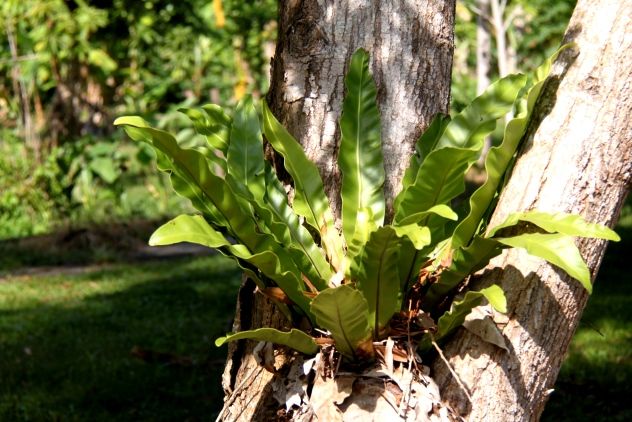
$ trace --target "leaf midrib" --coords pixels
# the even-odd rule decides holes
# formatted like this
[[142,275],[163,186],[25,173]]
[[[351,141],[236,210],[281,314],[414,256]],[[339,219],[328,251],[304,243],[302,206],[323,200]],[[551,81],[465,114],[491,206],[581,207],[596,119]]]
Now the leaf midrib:
[[356,212],[362,209],[362,202],[363,182],[360,161],[360,128],[362,96],[365,72],[364,60],[363,58],[360,76],[360,81],[357,102],[356,125],[356,146],[355,150],[356,160],[356,177],[358,181],[358,191]]

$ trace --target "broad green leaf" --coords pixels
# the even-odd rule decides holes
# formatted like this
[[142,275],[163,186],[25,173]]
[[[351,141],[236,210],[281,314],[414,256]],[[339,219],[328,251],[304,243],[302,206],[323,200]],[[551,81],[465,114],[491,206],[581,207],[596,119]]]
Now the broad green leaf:
[[412,214],[404,218],[398,223],[399,225],[416,224],[420,222],[430,215],[433,214],[437,215],[441,217],[453,221],[457,221],[458,217],[457,213],[452,210],[449,206],[444,204],[439,204],[441,205],[436,205],[425,211],[420,212]]
[[402,238],[400,244],[398,264],[398,271],[400,282],[400,290],[404,293],[408,291],[408,287],[417,277],[420,269],[423,264],[428,258],[418,250],[414,246],[411,241],[406,238]]
[[328,330],[331,334],[335,342],[337,350],[345,356],[354,359],[360,354],[363,344],[371,339],[371,329],[369,323],[369,311],[367,302],[362,293],[348,285],[342,285],[336,288],[330,288],[321,292],[312,300],[311,310],[319,327]]
[[371,233],[378,229],[378,227],[374,222],[371,213],[372,212],[370,208],[365,208],[358,211],[357,216],[358,224],[355,225],[355,231],[351,239],[347,239],[347,249],[345,259],[348,263],[352,262],[355,257],[359,254],[364,246],[368,241]]
[[352,279],[356,280],[358,289],[362,292],[368,303],[371,325],[377,339],[380,332],[387,324],[393,315],[401,309],[401,289],[402,279],[408,274],[400,274],[400,261],[402,248],[406,247],[408,241],[416,249],[420,249],[430,243],[430,232],[427,227],[421,227],[414,224],[400,227],[384,226],[371,233],[369,240],[362,249],[360,254],[352,261],[350,271]]
[[572,277],[578,280],[586,289],[590,293],[592,293],[592,288],[590,272],[577,247],[574,242],[573,237],[562,234],[552,234],[528,233],[512,237],[502,238],[495,238],[498,242],[511,247],[523,248],[530,254],[543,259],[559,267],[568,273]]
[[[117,119],[116,123],[131,126],[134,130],[141,131],[151,145],[160,153],[168,158],[163,165],[170,171],[177,173],[178,177],[174,186],[178,183],[180,192],[190,195],[193,204],[204,206],[200,211],[207,212],[210,217],[220,217],[213,220],[213,224],[225,227],[229,233],[248,248],[252,253],[259,253],[272,250],[274,255],[284,255],[284,250],[280,249],[272,236],[264,232],[259,226],[252,213],[243,199],[237,196],[223,179],[215,175],[210,169],[207,161],[203,155],[195,150],[184,149],[180,147],[173,136],[169,133],[148,127],[132,126],[139,120],[133,118],[128,120]],[[286,267],[296,267],[281,257],[281,260]]]
[[530,121],[535,103],[550,71],[551,63],[564,47],[563,47],[544,63],[536,72],[535,77],[530,78],[519,94],[515,104],[515,116],[506,125],[503,139],[500,145],[491,148],[485,161],[486,179],[483,185],[479,187],[469,199],[470,209],[469,213],[460,223],[455,230],[452,242],[454,248],[467,245],[479,227],[481,220],[492,203],[505,174],[513,160],[514,155]]
[[226,159],[228,172],[238,184],[250,191],[256,201],[262,203],[266,188],[264,176],[264,166],[263,141],[257,114],[252,100],[248,97],[240,102],[235,109]]
[[183,242],[190,242],[213,248],[224,248],[225,253],[254,265],[267,277],[275,282],[294,303],[298,306],[311,318],[309,307],[310,301],[304,294],[303,284],[299,272],[292,263],[288,255],[283,249],[272,247],[268,250],[253,254],[242,244],[232,244],[220,233],[214,229],[200,216],[181,215],[160,227],[152,236],[150,240],[150,245],[165,245]]
[[562,213],[550,213],[534,210],[532,211],[522,212],[510,214],[504,222],[490,229],[487,236],[492,237],[501,229],[516,225],[519,221],[523,221],[531,223],[551,233],[559,233],[570,236],[588,237],[593,238],[605,239],[613,241],[619,241],[620,237],[611,229],[602,225],[588,222],[579,215]]
[[394,221],[398,224],[409,215],[425,211],[438,204],[446,204],[465,190],[464,178],[465,172],[475,162],[482,147],[484,139],[496,128],[496,120],[510,111],[519,90],[525,83],[525,77],[521,75],[510,75],[492,84],[487,90],[447,124],[443,133],[432,150],[420,165],[414,182],[400,193],[396,201],[399,205],[396,210]]
[[177,110],[187,115],[192,122],[196,131],[205,137],[209,145],[215,150],[221,151],[225,157],[229,142],[229,136],[231,129],[232,121],[230,117],[225,113],[221,107],[213,104],[202,106],[202,110],[187,108],[181,108]]
[[287,238],[285,243],[288,247],[288,251],[301,271],[307,276],[317,289],[321,290],[327,287],[333,273],[321,250],[316,244],[308,230],[301,224],[293,209],[289,206],[286,193],[269,164],[266,168],[266,189],[264,200],[268,208],[274,215],[274,219],[280,223],[278,231],[285,230]]
[[149,246],[156,246],[169,245],[182,242],[188,242],[197,244],[212,248],[218,248],[230,245],[230,242],[220,233],[213,229],[203,217],[198,215],[193,216],[187,215],[181,215],[160,226],[152,235],[149,240]]
[[358,213],[369,208],[372,221],[364,223],[379,227],[384,223],[385,201],[382,189],[385,175],[383,161],[380,128],[380,118],[376,100],[377,89],[369,71],[369,56],[365,50],[359,49],[353,54],[345,81],[346,91],[340,123],[341,137],[340,150],[338,156],[338,164],[342,174],[342,184],[341,189],[343,233],[348,244],[356,232],[356,226],[362,222],[358,217]]
[[293,179],[296,189],[296,196],[293,206],[297,213],[305,218],[308,224],[318,231],[324,226],[333,225],[333,217],[329,208],[328,200],[325,195],[321,178],[317,168],[306,156],[301,146],[277,120],[269,109],[265,101],[262,101],[264,131],[266,138],[277,152],[283,156],[285,168]]
[[[167,166],[163,165],[161,170],[170,173],[170,179],[172,186],[176,193],[184,198],[189,199],[194,207],[205,215],[209,216],[210,221],[214,221],[217,226],[227,227],[228,223],[225,219],[222,213],[206,200],[202,190],[197,186],[188,182],[177,173],[171,165]],[[164,157],[164,161],[170,164],[170,162]],[[164,156],[161,152],[160,154]]]
[[449,267],[441,272],[440,278],[437,283],[432,284],[424,300],[423,306],[425,310],[430,310],[439,303],[466,277],[484,267],[488,263],[490,259],[501,253],[501,246],[493,239],[489,239],[477,236],[476,235],[470,245],[466,247],[459,248],[453,251],[452,261]]
[[[220,211],[215,208],[212,204],[205,200],[205,197],[201,189],[180,176],[172,161],[163,152],[156,148],[153,148],[156,154],[158,169],[169,174],[172,185],[177,194],[191,201],[194,207],[204,214],[208,215],[221,226],[227,226],[228,222],[224,218]],[[137,116],[125,116],[115,120],[114,125],[123,125],[125,131],[130,138],[138,142],[143,142],[153,147],[151,134],[147,129],[151,128],[145,120]]]
[[431,239],[430,230],[426,227],[422,227],[415,224],[409,224],[404,226],[391,226],[393,230],[398,238],[408,238],[416,249],[419,250],[430,244]]
[[216,339],[215,344],[218,347],[227,342],[242,339],[248,339],[269,342],[277,344],[285,345],[305,354],[312,355],[318,352],[318,347],[313,338],[301,330],[295,329],[291,329],[288,333],[271,328],[259,328],[259,329],[244,331],[236,333],[228,333],[226,336]]
[[293,179],[295,186],[295,195],[293,206],[296,213],[304,217],[306,222],[321,234],[322,243],[332,264],[336,270],[340,268],[343,256],[342,243],[337,230],[334,225],[334,218],[325,195],[321,178],[317,168],[306,156],[301,146],[276,119],[268,107],[265,101],[262,101],[263,126],[266,138],[277,152],[283,156],[285,168]]
[[356,280],[358,290],[362,293],[368,304],[370,325],[374,333],[374,338],[379,338],[379,334],[396,312],[400,310],[401,304],[400,279],[398,266],[399,258],[399,244],[397,235],[392,226],[385,226],[371,233],[369,240],[364,246],[360,254],[355,257],[351,264],[350,271],[352,279]]
[[297,216],[287,203],[287,196],[270,165],[264,160],[262,139],[257,114],[252,102],[248,99],[239,104],[236,110],[232,125],[231,140],[227,150],[228,175],[227,180],[235,192],[241,195],[250,202],[260,220],[279,243],[284,245],[300,270],[320,290],[328,287],[328,282],[332,275],[331,269],[309,233],[300,223]]
[[167,132],[144,126],[135,126],[139,123],[135,119],[119,118],[115,123],[134,127],[143,133],[153,147],[168,158],[171,166],[170,170],[177,172],[179,177],[191,186],[198,200],[201,194],[204,202],[209,202],[221,216],[222,220],[215,223],[225,223],[227,228],[232,235],[238,238],[240,242],[245,244],[253,251],[265,250],[266,237],[259,235],[255,222],[252,217],[243,207],[238,199],[223,180],[212,172],[205,157],[196,150],[182,149],[172,135]]
[[[433,150],[444,131],[446,126],[450,121],[450,116],[438,113],[433,119],[428,127],[416,142],[415,147],[415,151],[411,158],[409,166],[406,171],[402,180],[402,190],[407,189],[416,179],[419,168],[429,153]],[[399,204],[395,201],[395,208],[397,208]]]
[[461,326],[472,309],[482,304],[484,298],[488,300],[489,304],[497,311],[503,313],[507,313],[505,296],[500,286],[493,285],[478,291],[469,291],[464,295],[463,299],[453,302],[449,311],[440,317],[437,324],[437,333],[434,339],[439,340],[452,333],[457,328]]
[[[394,224],[400,224],[410,216],[417,215],[422,212],[426,212],[434,206],[447,203],[464,191],[465,187],[464,175],[471,164],[475,162],[480,148],[477,146],[468,148],[447,147],[433,151],[421,165],[415,183],[398,195],[399,206],[395,212]],[[491,121],[487,128],[491,131],[495,125],[495,121]],[[425,219],[430,216],[427,215],[420,220],[421,225],[427,225]]]

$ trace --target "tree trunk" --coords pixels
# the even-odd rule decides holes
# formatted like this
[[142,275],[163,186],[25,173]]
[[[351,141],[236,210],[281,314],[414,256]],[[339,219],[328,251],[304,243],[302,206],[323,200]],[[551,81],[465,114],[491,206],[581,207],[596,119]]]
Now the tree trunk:
[[[476,65],[477,87],[477,95],[479,95],[490,85],[491,59],[492,52],[491,45],[491,38],[490,25],[488,18],[490,7],[490,0],[476,0],[477,13],[476,22],[477,26],[476,35]],[[477,164],[482,168],[489,150],[492,146],[492,139],[489,135],[485,140],[484,146]]]
[[[400,182],[413,150],[414,142],[436,113],[448,111],[453,47],[454,1],[386,2],[374,1],[316,1],[284,0],[280,2],[278,43],[272,67],[272,79],[268,101],[275,115],[303,145],[308,155],[319,166],[334,213],[340,215],[340,175],[336,165],[339,138],[337,121],[342,107],[345,69],[353,52],[361,46],[371,53],[371,69],[378,88],[378,101],[382,119],[382,132],[386,178],[385,188],[389,213],[394,193],[399,190]],[[273,381],[282,379],[283,368],[275,378],[255,361],[252,342],[241,342],[229,345],[229,355],[223,381],[227,399],[219,420],[266,420],[275,418],[278,404],[273,397]],[[287,328],[287,323],[268,299],[254,293],[254,284],[246,280],[241,288],[234,330],[239,331],[264,326]],[[287,358],[281,352],[276,358],[276,368],[282,367]]]
[[[503,220],[509,213],[532,209],[578,213],[588,220],[614,226],[630,186],[632,175],[632,87],[630,76],[632,64],[632,40],[629,29],[632,25],[632,8],[625,2],[611,2],[607,0],[579,0],[566,35],[566,42],[575,41],[580,55],[573,59],[569,53],[560,57],[551,80],[539,100],[526,142],[492,219],[492,225]],[[469,403],[443,362],[436,361],[433,370],[444,399],[473,421],[512,421],[537,420],[543,410],[588,297],[587,291],[560,270],[518,250],[510,250],[496,259],[477,282],[478,287],[495,283],[500,284],[507,294],[509,314],[497,318],[510,351],[497,348],[461,329],[444,350],[463,383],[470,389],[473,402]],[[594,278],[608,242],[583,238],[578,244]]]

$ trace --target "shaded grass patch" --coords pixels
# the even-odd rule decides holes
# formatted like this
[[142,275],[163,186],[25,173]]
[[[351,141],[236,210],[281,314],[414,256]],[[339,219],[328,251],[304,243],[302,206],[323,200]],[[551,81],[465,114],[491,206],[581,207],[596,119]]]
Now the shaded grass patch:
[[[0,420],[104,420],[207,420],[221,407],[223,396],[219,383],[226,351],[214,347],[211,340],[227,332],[233,315],[240,274],[236,266],[225,258],[218,255],[194,259],[119,266],[82,275],[42,277],[16,277],[0,283]],[[143,360],[132,355],[132,348],[139,355],[146,356]]]
[[629,268],[629,264],[632,248],[632,220],[622,218],[616,230],[621,235],[622,241],[618,243],[610,243],[600,269],[598,277],[579,326],[573,338],[553,392],[542,417],[542,421],[632,421],[632,406],[629,395],[632,378],[632,276]]

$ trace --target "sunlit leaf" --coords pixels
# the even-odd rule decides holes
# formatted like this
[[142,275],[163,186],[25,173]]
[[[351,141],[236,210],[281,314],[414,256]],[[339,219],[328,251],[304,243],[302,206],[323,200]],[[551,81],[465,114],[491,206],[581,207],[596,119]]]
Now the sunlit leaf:
[[314,354],[318,352],[318,347],[313,338],[299,329],[292,329],[288,332],[284,332],[273,328],[259,328],[259,329],[244,331],[236,333],[228,333],[226,336],[216,339],[215,344],[217,347],[222,346],[226,342],[244,339],[263,341],[288,346],[302,353],[310,355]]
[[[396,200],[397,205],[394,220],[397,224],[410,215],[428,210],[437,204],[446,204],[464,191],[465,187],[464,178],[465,172],[477,159],[485,138],[496,128],[496,121],[510,111],[518,92],[525,82],[524,75],[510,75],[494,83],[480,96],[448,123],[433,149],[420,165],[414,182],[401,192]],[[421,225],[427,225],[423,220]]]
[[508,168],[512,162],[514,155],[531,119],[534,106],[548,75],[552,62],[566,46],[564,46],[550,58],[535,72],[535,76],[529,78],[526,85],[521,89],[514,107],[514,117],[506,124],[503,139],[501,144],[490,149],[485,161],[485,182],[472,195],[469,200],[470,208],[469,214],[462,220],[455,230],[452,241],[454,248],[467,245],[479,227],[481,220],[491,205]]
[[586,289],[591,294],[592,288],[590,272],[575,243],[573,237],[562,234],[527,233],[512,237],[500,238],[494,239],[503,244],[512,247],[523,248],[530,254],[543,259],[559,267],[568,273],[572,277],[578,280]]
[[311,310],[314,315],[319,326],[329,331],[334,339],[337,350],[345,356],[354,359],[362,354],[362,347],[365,342],[371,338],[371,329],[369,323],[369,313],[367,301],[359,291],[347,285],[343,285],[336,288],[330,288],[321,292],[312,300]]
[[268,107],[266,102],[262,100],[263,126],[266,138],[277,152],[283,156],[285,168],[293,179],[295,186],[295,196],[293,206],[296,213],[304,217],[306,222],[321,234],[322,244],[325,249],[330,260],[335,269],[339,269],[342,262],[342,242],[334,224],[334,220],[327,197],[325,195],[321,178],[317,168],[307,157],[301,146],[276,119]]
[[532,211],[522,212],[510,214],[504,222],[494,227],[489,230],[488,237],[493,237],[499,230],[516,225],[520,221],[529,222],[545,230],[550,233],[559,233],[570,236],[587,237],[619,241],[620,237],[611,229],[602,225],[588,222],[579,215],[562,213],[550,213],[534,210]]
[[[452,304],[449,311],[445,312],[439,319],[437,323],[437,332],[434,336],[437,341],[441,340],[450,334],[455,330],[462,325],[466,318],[476,306],[483,304],[483,299],[487,299],[490,305],[497,311],[503,313],[507,312],[506,305],[506,299],[504,293],[500,287],[496,285],[492,285],[479,291],[467,291],[461,300],[455,300]],[[428,340],[426,337],[425,342],[427,344],[422,343],[421,347],[426,349]]]
[[264,275],[275,282],[294,303],[310,316],[310,301],[304,294],[304,287],[298,271],[285,251],[277,247],[272,247],[268,250],[253,254],[242,244],[231,244],[223,235],[213,228],[200,216],[181,215],[160,227],[152,236],[150,240],[150,245],[165,245],[183,242],[190,242],[213,248],[223,248],[224,253],[249,263],[260,269]]
[[[354,235],[358,224],[367,224],[378,227],[383,224],[385,208],[384,194],[382,189],[384,182],[384,170],[380,132],[380,118],[376,100],[377,90],[369,71],[369,56],[365,50],[359,49],[353,54],[345,80],[346,91],[340,123],[341,137],[338,164],[342,173],[342,184],[341,188],[343,233],[348,244]],[[368,209],[371,221],[358,220],[358,213]]]

